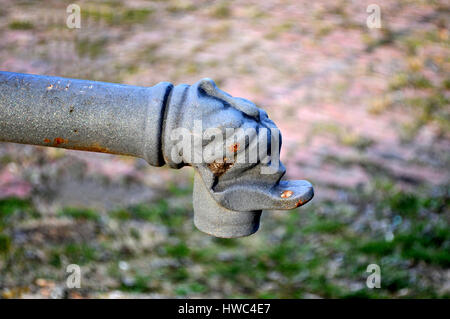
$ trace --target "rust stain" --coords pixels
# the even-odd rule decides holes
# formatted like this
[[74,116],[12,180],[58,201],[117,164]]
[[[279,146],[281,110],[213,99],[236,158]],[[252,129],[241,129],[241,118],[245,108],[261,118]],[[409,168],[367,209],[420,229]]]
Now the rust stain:
[[225,158],[224,157],[223,162],[217,162],[217,161],[208,164],[208,168],[212,171],[214,175],[218,177],[224,174],[233,164],[234,163],[227,162],[227,158]]
[[105,153],[110,153],[122,155],[128,155],[126,154],[120,154],[116,152],[114,152],[107,148],[102,146],[98,143],[93,143],[90,145],[74,145],[69,148],[82,151],[87,151]]
[[58,137],[54,139],[53,142],[54,146],[58,146],[58,145],[67,143],[68,141],[66,139],[59,137]]
[[288,198],[292,196],[293,195],[293,191],[287,190],[286,190],[279,196],[282,198]]
[[[47,146],[59,147],[76,150],[85,151],[105,153],[130,156],[132,154],[112,150],[108,148],[101,145],[100,143],[96,142],[88,143],[90,144],[79,142],[81,141],[76,141],[65,139],[61,137],[57,137],[52,140],[47,138],[43,140],[45,144],[50,144]],[[76,129],[72,131],[76,133],[79,131]]]
[[51,147],[52,146],[56,146],[56,147],[62,144],[67,144],[68,142],[68,140],[60,137],[57,137],[53,139],[53,143],[52,140],[47,138],[46,138],[42,141],[47,144],[48,144],[52,143]]
[[240,146],[240,144],[238,143],[236,143],[230,146],[230,151],[234,153],[235,153],[239,150]]
[[111,152],[108,148],[100,146],[101,145],[94,144],[96,145],[91,145],[90,148],[92,151],[104,153],[111,153]]

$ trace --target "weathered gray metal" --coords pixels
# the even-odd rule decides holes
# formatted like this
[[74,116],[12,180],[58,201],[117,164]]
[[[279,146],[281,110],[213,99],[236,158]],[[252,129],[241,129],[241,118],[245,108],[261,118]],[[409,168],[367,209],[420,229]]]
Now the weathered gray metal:
[[[140,87],[91,81],[5,72],[0,72],[0,141],[59,147],[71,149],[127,155],[143,158],[153,166],[168,165],[176,169],[189,164],[195,168],[194,197],[194,223],[200,230],[218,237],[236,237],[247,236],[257,231],[262,209],[291,209],[307,203],[313,196],[313,187],[308,181],[282,181],[285,171],[284,166],[276,161],[276,154],[269,154],[269,159],[260,156],[253,162],[230,161],[239,153],[247,151],[253,147],[265,128],[270,133],[266,140],[269,145],[279,138],[281,148],[281,136],[274,123],[268,118],[266,113],[247,100],[233,97],[217,88],[212,80],[204,79],[193,85],[173,85],[164,81],[152,87]],[[231,149],[222,141],[200,139],[201,150],[218,146],[228,155],[209,162],[192,160],[171,135],[178,128],[183,128],[191,132],[195,131],[196,121],[202,121],[201,133],[214,127],[224,134],[227,128],[252,128],[258,133],[254,136],[247,136]],[[261,168],[272,168],[271,174],[261,174]],[[174,160],[173,154],[178,154],[181,160]]]

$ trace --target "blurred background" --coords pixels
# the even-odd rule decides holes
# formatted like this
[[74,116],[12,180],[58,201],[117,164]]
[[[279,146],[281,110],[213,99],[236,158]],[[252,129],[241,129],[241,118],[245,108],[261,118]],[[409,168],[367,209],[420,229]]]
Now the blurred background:
[[[5,143],[0,143],[0,298],[127,298],[131,297],[332,298],[356,297],[369,298],[450,298],[450,231],[449,224],[450,144],[449,1],[310,1],[288,0],[262,1],[204,1],[186,0],[154,1],[76,1],[81,9],[81,28],[69,29],[66,24],[68,1],[0,0],[0,70],[151,86],[161,81],[191,84],[206,76],[214,79],[220,88],[235,96],[245,97],[265,109],[283,133],[282,159],[290,179],[306,179],[314,183],[316,195],[312,202],[291,212],[265,212],[259,232],[250,237],[239,239],[217,239],[195,230],[192,220],[192,169],[152,168],[142,160],[127,157]],[[79,264],[82,270],[81,289],[66,288],[66,265]],[[381,269],[381,289],[368,289],[366,284],[368,264],[378,264]],[[368,28],[366,7],[373,2],[381,9],[381,28]]]

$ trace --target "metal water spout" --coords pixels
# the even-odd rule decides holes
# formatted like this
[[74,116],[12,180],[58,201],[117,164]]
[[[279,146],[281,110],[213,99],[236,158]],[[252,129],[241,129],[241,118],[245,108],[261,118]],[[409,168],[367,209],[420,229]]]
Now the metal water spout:
[[[127,155],[143,158],[151,165],[178,168],[188,165],[193,167],[195,171],[193,196],[194,222],[197,228],[213,236],[228,238],[249,236],[258,230],[262,209],[286,210],[298,207],[312,199],[314,193],[311,183],[301,180],[287,181],[281,180],[286,171],[278,156],[281,146],[281,134],[265,112],[248,100],[233,97],[219,89],[211,79],[203,79],[193,85],[173,85],[165,81],[151,87],[143,87],[73,79],[6,72],[0,72],[0,141],[57,147],[78,150]],[[204,154],[209,154],[207,161]]]

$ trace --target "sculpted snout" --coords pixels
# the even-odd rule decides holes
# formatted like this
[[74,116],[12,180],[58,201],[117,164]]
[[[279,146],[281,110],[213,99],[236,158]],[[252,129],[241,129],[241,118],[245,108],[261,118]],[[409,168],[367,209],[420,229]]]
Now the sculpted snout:
[[[169,116],[166,117],[165,128],[170,131],[181,125],[193,134],[184,150],[180,150],[180,144],[165,139],[165,148],[178,147],[176,153],[182,153],[185,160],[184,165],[192,165],[196,171],[194,187],[194,204],[195,214],[194,221],[198,228],[208,233],[221,237],[238,237],[248,235],[256,231],[262,209],[285,210],[296,208],[310,201],[314,194],[312,185],[306,181],[283,181],[286,170],[280,160],[281,140],[281,133],[265,111],[246,99],[233,97],[219,89],[211,79],[204,79],[189,87],[183,86],[175,86],[171,94],[177,104],[170,103],[168,107]],[[192,161],[194,154],[211,154],[211,150],[218,150],[217,154],[207,159],[203,156],[196,156],[202,161]]]

